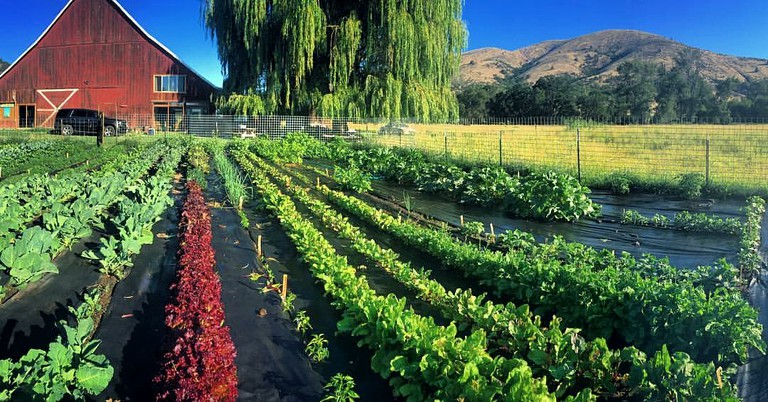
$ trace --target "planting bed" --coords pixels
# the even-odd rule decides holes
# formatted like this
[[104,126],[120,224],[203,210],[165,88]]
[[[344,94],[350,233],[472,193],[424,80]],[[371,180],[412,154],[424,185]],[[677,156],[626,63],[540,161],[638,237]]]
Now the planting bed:
[[[19,260],[38,249],[28,245],[17,257],[4,256],[0,280],[6,294],[0,310],[0,400],[27,400],[31,394],[51,399],[307,401],[536,400],[764,400],[768,394],[768,361],[763,354],[768,333],[768,297],[764,286],[768,231],[758,218],[765,214],[762,200],[686,200],[651,195],[592,193],[566,174],[540,172],[517,176],[491,166],[460,166],[412,152],[352,148],[338,141],[327,145],[292,134],[282,142],[164,139],[113,149],[100,163],[55,166],[35,161],[34,150],[71,149],[72,144],[1,145],[41,168],[40,175],[20,173],[0,186],[0,207],[7,211],[0,226],[0,241],[20,251],[27,232],[48,231],[58,242],[39,252],[44,272]],[[89,189],[102,186],[106,195],[97,197]],[[31,372],[29,381],[12,373]],[[72,359],[60,365],[64,349]],[[72,367],[73,378],[58,368]]]
[[[697,207],[699,203],[646,195],[618,196],[602,193],[594,194],[591,198],[597,203],[603,206],[601,219],[583,219],[574,223],[558,222],[545,222],[512,218],[501,208],[490,208],[455,203],[440,196],[403,188],[386,182],[373,182],[374,194],[403,205],[404,190],[411,199],[411,209],[458,226],[462,215],[466,221],[478,221],[486,224],[493,223],[497,233],[517,229],[533,234],[537,241],[544,241],[558,235],[571,242],[576,242],[600,249],[606,248],[618,252],[628,252],[638,258],[646,253],[661,257],[667,257],[672,265],[683,268],[689,268],[701,265],[709,265],[723,257],[735,264],[739,248],[739,236],[714,233],[701,233],[622,225],[620,221],[623,211],[627,209],[643,211],[646,215],[661,214],[671,215],[677,212],[690,210],[692,206]],[[735,217],[743,220],[744,214],[741,210],[747,202],[726,200],[717,202],[708,212],[721,217]]]

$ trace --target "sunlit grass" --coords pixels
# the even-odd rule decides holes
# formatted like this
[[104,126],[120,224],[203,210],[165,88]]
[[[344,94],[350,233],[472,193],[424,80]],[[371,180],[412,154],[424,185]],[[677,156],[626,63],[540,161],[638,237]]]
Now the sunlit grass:
[[[380,145],[415,148],[469,162],[501,163],[519,168],[536,169],[554,169],[578,176],[580,161],[581,178],[589,185],[601,185],[612,172],[628,172],[645,187],[664,187],[674,183],[681,174],[696,173],[707,175],[707,155],[709,155],[709,176],[711,187],[719,191],[742,193],[768,193],[768,125],[673,125],[623,126],[601,125],[577,130],[566,126],[436,125],[411,125],[417,132],[413,135],[377,135],[378,126],[368,126],[367,140]],[[577,148],[577,134],[580,140]]]

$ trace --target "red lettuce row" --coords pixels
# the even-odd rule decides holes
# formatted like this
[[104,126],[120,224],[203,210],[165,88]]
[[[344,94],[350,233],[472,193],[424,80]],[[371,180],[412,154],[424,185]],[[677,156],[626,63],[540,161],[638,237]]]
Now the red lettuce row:
[[237,397],[237,375],[234,360],[236,353],[228,326],[224,325],[225,317],[221,300],[221,284],[215,270],[215,254],[212,245],[211,218],[199,185],[191,180],[187,185],[188,195],[183,207],[179,233],[180,246],[177,276],[178,281],[171,287],[171,299],[166,308],[166,324],[169,330],[160,373],[154,380],[157,390],[157,400],[192,401],[234,401]]

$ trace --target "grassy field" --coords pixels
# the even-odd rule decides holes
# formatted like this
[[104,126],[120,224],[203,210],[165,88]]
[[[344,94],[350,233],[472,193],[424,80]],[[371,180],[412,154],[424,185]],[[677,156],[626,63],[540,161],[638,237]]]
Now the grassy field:
[[587,185],[603,186],[608,176],[615,172],[624,172],[645,187],[663,187],[675,182],[681,174],[698,173],[706,176],[708,169],[711,186],[724,192],[768,194],[768,125],[667,125],[627,126],[599,125],[577,129],[572,127],[552,125],[537,126],[487,125],[412,125],[416,135],[377,135],[378,125],[359,126],[357,131],[370,133],[365,137],[372,143],[388,146],[416,148],[471,162],[484,162],[499,163],[515,167],[557,169],[577,176],[580,167],[582,178]]

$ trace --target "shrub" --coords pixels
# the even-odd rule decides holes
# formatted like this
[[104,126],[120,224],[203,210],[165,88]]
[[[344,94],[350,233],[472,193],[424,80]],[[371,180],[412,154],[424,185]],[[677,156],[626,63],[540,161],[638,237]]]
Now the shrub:
[[678,176],[679,195],[687,199],[694,199],[700,197],[702,189],[705,183],[705,177],[699,173],[689,173]]

